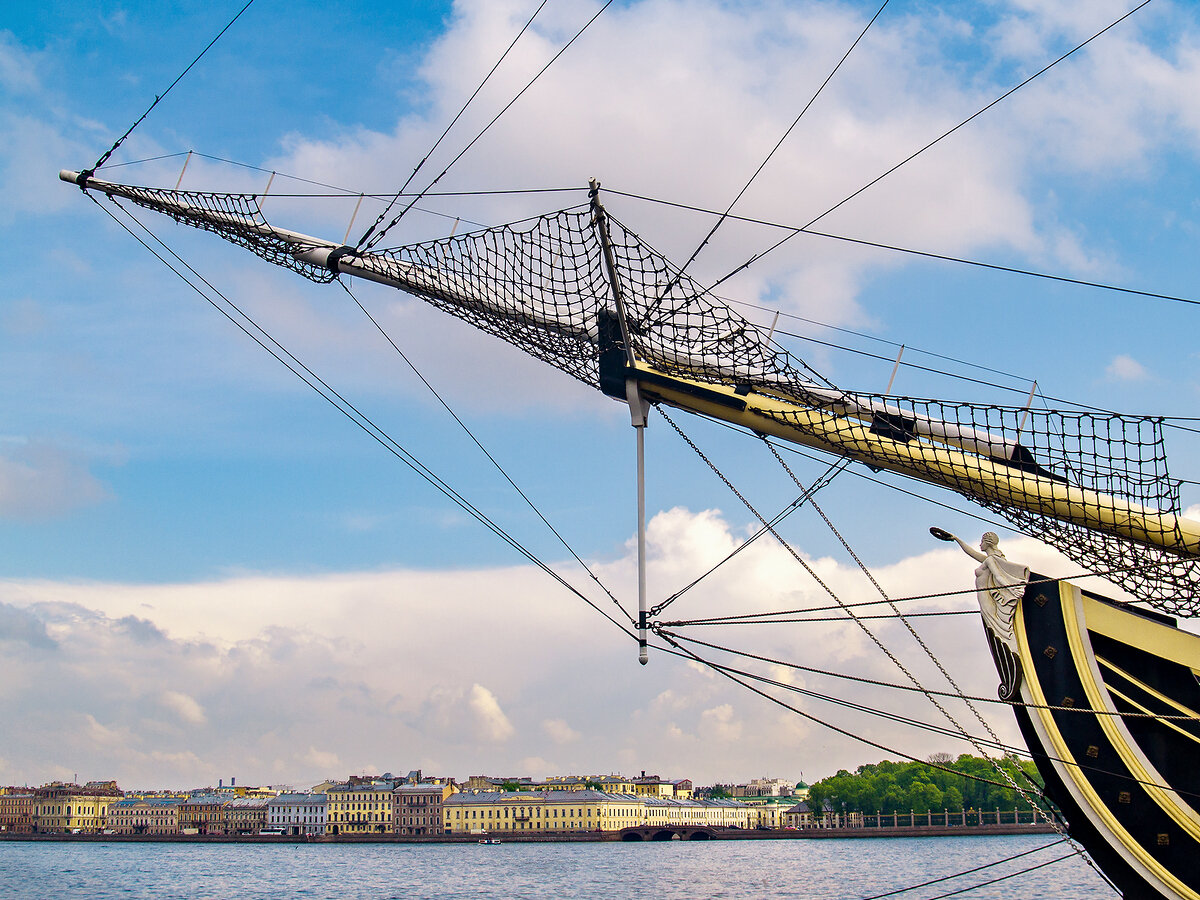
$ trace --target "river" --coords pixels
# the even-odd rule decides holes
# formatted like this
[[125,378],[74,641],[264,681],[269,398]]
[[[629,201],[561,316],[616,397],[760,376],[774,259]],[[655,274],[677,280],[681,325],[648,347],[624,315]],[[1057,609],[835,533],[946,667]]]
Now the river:
[[[900,895],[899,900],[929,900],[1069,853],[1053,834],[1036,836],[658,843],[411,844],[218,844],[10,842],[0,843],[0,897],[8,900],[278,900],[283,897],[322,900],[450,900],[480,897],[600,900],[665,900],[791,898],[810,900],[860,900],[1029,851],[1037,851],[1012,861]],[[1068,858],[1028,873],[955,895],[978,900],[1114,898],[1112,891],[1078,858]]]

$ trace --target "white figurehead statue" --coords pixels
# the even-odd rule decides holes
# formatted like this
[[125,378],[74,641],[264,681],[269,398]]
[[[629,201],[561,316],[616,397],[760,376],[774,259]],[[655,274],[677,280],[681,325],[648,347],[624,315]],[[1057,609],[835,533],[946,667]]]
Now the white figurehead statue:
[[1029,579],[1029,568],[1007,560],[999,547],[999,538],[994,532],[988,532],[982,535],[978,551],[958,537],[941,529],[931,528],[931,534],[942,540],[956,542],[965,553],[981,564],[974,571],[977,596],[984,622],[991,632],[1015,654],[1017,649],[1014,631],[1014,620],[1017,604]]

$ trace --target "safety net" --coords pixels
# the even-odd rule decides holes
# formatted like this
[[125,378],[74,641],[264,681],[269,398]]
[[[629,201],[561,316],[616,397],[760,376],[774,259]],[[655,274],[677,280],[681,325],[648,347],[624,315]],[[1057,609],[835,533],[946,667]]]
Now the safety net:
[[[820,409],[839,439],[827,448],[874,467],[887,468],[954,490],[1001,515],[1021,531],[1049,543],[1084,567],[1124,587],[1140,600],[1179,615],[1200,615],[1195,548],[1178,535],[1179,483],[1169,478],[1160,419],[1087,412],[1060,412],[852,393],[837,389],[625,227],[592,203],[509,224],[384,250],[338,249],[342,260],[353,262],[353,274],[374,274],[585,382],[599,388],[602,320],[613,313],[619,293],[633,355],[664,373],[792,399],[796,412],[776,408],[768,414],[802,431],[809,419],[805,410]],[[332,247],[268,225],[254,196],[121,187],[118,195],[229,240],[319,283],[337,278],[337,268],[312,262],[309,250]],[[1111,522],[1149,514],[1144,531],[1107,527]],[[936,449],[918,460],[902,449],[915,440]],[[1043,490],[1048,483],[1070,488],[1066,500]],[[1093,507],[1084,515],[1073,514],[1074,502]],[[606,267],[606,243],[614,265]]]

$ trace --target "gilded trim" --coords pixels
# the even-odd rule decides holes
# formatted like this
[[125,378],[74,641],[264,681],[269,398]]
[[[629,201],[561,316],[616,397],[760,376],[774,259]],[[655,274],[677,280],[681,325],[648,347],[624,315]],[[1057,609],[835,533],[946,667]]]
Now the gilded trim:
[[1088,629],[1123,643],[1141,647],[1153,647],[1155,655],[1191,669],[1195,669],[1200,658],[1200,636],[1195,635],[1145,617],[1130,613],[1112,605],[1084,596],[1083,603],[1085,620]]
[[[1200,842],[1200,817],[1175,792],[1166,786],[1165,780],[1140,750],[1123,722],[1116,715],[1096,716],[1102,729],[1117,750],[1122,761],[1154,801],[1196,841]],[[1117,712],[1105,688],[1090,646],[1084,647],[1085,626],[1082,620],[1082,593],[1078,587],[1066,582],[1060,582],[1060,594],[1067,633],[1077,670],[1092,708],[1112,712]]]
[[[1124,701],[1141,712],[1154,717],[1161,724],[1176,731],[1194,742],[1200,743],[1200,737],[1193,734],[1181,728],[1172,721],[1159,718],[1153,711],[1121,692],[1106,683],[1106,689],[1108,693]],[[1097,661],[1104,665],[1110,665],[1098,657]],[[1116,667],[1111,667],[1117,671]]]
[[[1093,810],[1096,828],[1108,835],[1110,845],[1165,896],[1173,895],[1191,900],[1200,900],[1200,895],[1185,884],[1149,854],[1143,846],[1133,838],[1104,802],[1100,798],[1076,761],[1060,731],[1041,687],[1025,629],[1023,616],[1018,614],[1015,620],[1019,651],[1026,676],[1022,693],[1028,693],[1027,701],[1035,707],[1030,709],[1031,718],[1055,759],[1050,762],[1082,808]],[[1064,589],[1074,587],[1062,582],[1060,586],[1060,597]]]
[[1152,696],[1175,709],[1180,713],[1200,720],[1200,714],[1188,707],[1163,694],[1107,660],[1097,656],[1096,661]]

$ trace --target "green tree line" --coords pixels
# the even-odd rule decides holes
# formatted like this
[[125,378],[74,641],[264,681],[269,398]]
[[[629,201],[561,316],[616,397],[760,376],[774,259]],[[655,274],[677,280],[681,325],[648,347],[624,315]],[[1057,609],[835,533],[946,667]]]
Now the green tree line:
[[[988,783],[976,779],[1004,782],[991,760],[965,754],[954,759],[948,754],[934,754],[929,763],[884,761],[858,767],[853,773],[843,770],[810,786],[808,804],[817,811],[827,799],[836,811],[872,813],[917,812],[969,809],[983,810],[1000,809],[1028,810],[1031,806],[1013,788]],[[1046,806],[1040,794],[1041,781],[1032,762],[1006,757],[996,762],[1040,805]]]

